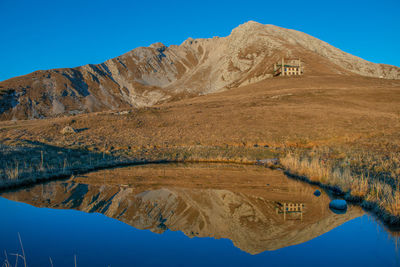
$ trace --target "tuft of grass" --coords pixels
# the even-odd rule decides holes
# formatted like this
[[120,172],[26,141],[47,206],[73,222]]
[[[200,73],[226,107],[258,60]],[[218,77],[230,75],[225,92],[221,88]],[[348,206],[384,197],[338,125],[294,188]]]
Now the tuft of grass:
[[[1,266],[1,267],[18,267],[19,259],[22,259],[24,267],[27,267],[27,259],[26,257],[24,248],[20,233],[18,231],[18,238],[20,246],[21,252],[11,253],[7,253],[7,251],[4,251],[4,256],[5,258]],[[14,266],[11,263],[9,259],[9,255],[11,256],[15,256],[15,262]],[[74,266],[77,267],[77,257],[78,256],[74,255]],[[51,257],[49,257],[50,266],[54,267],[53,266],[53,261]]]
[[10,165],[6,165],[5,172],[7,178],[5,179],[11,180],[15,180],[19,178],[20,176],[19,162],[17,160],[14,165],[8,166]]
[[19,259],[22,259],[24,266],[25,267],[27,267],[27,264],[26,257],[20,233],[18,233],[18,239],[19,241],[22,254],[18,253],[20,252],[14,253],[10,253],[8,254],[7,251],[4,251],[5,258],[3,262],[2,267],[13,267],[8,257],[8,255],[12,256],[15,256],[15,263],[14,267],[17,267],[18,265]]

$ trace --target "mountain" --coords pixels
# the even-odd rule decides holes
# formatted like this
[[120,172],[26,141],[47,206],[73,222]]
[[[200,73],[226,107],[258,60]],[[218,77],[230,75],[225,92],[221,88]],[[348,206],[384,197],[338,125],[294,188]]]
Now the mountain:
[[400,67],[372,63],[344,52],[324,42],[304,33],[271,25],[265,25],[250,21],[234,29],[229,36],[204,39],[188,39],[180,45],[172,45],[168,47],[159,42],[147,47],[140,47],[120,56],[99,64],[91,64],[78,67],[39,71],[23,76],[13,78],[0,83],[0,120],[27,119],[51,117],[62,115],[137,107],[151,106],[155,104],[182,98],[212,93],[258,82],[272,77],[273,65],[282,57],[294,59],[300,58],[304,64],[304,76],[339,75],[359,75],[392,79],[400,79]]

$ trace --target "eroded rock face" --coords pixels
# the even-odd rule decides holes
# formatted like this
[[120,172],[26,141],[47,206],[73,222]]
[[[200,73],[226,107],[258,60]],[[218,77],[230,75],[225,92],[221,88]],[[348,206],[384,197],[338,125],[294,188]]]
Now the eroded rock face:
[[19,119],[49,117],[64,114],[70,114],[133,107],[151,106],[155,104],[170,100],[182,95],[201,95],[254,83],[272,77],[272,65],[282,57],[291,58],[300,58],[304,63],[305,75],[339,74],[344,75],[358,74],[366,76],[393,79],[400,79],[400,67],[372,63],[344,52],[307,34],[270,25],[265,25],[250,21],[234,29],[228,37],[217,37],[206,39],[188,39],[180,45],[173,45],[167,47],[161,43],[154,44],[149,47],[139,47],[125,54],[96,65],[91,64],[75,68],[39,71],[23,76],[10,79],[0,83],[0,90],[6,93],[0,94],[0,119]]
[[[362,214],[360,209],[349,207],[348,212],[342,215],[335,214],[328,209],[330,199],[325,193],[318,197],[312,195],[315,190],[312,186],[288,179],[283,174],[260,167],[247,167],[243,169],[226,166],[219,168],[203,166],[199,167],[172,167],[163,172],[161,167],[133,167],[130,172],[126,169],[119,172],[99,172],[67,182],[54,182],[2,196],[42,207],[75,209],[87,212],[98,212],[126,223],[138,229],[147,229],[159,234],[168,229],[174,231],[181,231],[190,237],[230,238],[235,246],[251,254],[255,254],[305,242],[318,236]],[[286,203],[292,205],[287,214],[283,213],[282,207]],[[293,204],[302,204],[302,212],[293,209]],[[180,181],[175,177],[180,177]]]

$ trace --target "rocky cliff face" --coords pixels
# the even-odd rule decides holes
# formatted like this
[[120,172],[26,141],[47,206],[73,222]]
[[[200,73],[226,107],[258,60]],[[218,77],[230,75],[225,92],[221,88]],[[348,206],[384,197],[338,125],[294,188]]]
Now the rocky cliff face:
[[366,76],[393,79],[400,79],[400,67],[372,63],[353,56],[307,34],[270,25],[265,25],[250,21],[234,29],[228,37],[216,37],[208,39],[188,39],[180,45],[165,46],[161,43],[154,44],[149,47],[140,47],[118,57],[97,65],[91,64],[75,68],[40,71],[7,80],[0,83],[0,119],[16,119],[37,118],[123,108],[148,106],[178,98],[211,93],[257,82],[272,77],[272,65],[282,57],[289,58],[300,58],[304,63],[305,75],[322,75],[327,74],[352,75],[357,74]]

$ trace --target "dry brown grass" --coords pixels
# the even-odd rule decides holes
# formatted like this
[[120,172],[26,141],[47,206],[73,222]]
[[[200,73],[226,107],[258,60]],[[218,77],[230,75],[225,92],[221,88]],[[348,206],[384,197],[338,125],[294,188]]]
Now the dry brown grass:
[[[399,119],[400,109],[400,82],[367,78],[330,76],[326,77],[283,78],[271,79],[261,83],[224,92],[170,103],[151,108],[137,109],[126,115],[118,115],[108,112],[81,115],[45,120],[6,122],[0,122],[0,138],[23,139],[34,140],[62,147],[86,147],[93,150],[117,150],[129,147],[133,150],[154,147],[201,145],[243,145],[247,146],[260,145],[280,146],[290,142],[307,145],[311,143],[332,143],[343,142],[349,139],[367,138],[372,135],[391,134],[400,131]],[[80,131],[76,134],[64,136],[59,132],[68,124]],[[287,95],[279,98],[273,98],[278,95]]]
[[[99,153],[92,152],[80,149],[70,149],[66,150],[62,148],[47,145],[40,143],[33,143],[26,141],[19,141],[16,146],[3,146],[3,150],[0,154],[0,189],[9,187],[34,183],[38,181],[52,178],[69,176],[75,173],[82,173],[98,169],[117,166],[122,166],[130,164],[139,164],[153,162],[222,162],[249,164],[254,164],[258,159],[262,159],[276,157],[277,153],[263,147],[251,147],[253,148],[241,147],[195,146],[160,148],[153,148],[138,150],[133,152],[128,150],[122,151],[120,150],[116,153],[105,152]],[[14,156],[12,160],[8,159],[10,155]]]
[[[380,155],[376,152],[353,149],[338,152],[332,149],[325,148],[321,149],[316,148],[308,150],[302,149],[293,149],[280,159],[282,164],[290,173],[297,175],[306,177],[314,182],[340,189],[345,194],[347,199],[351,200],[364,201],[364,206],[370,208],[377,206],[381,211],[396,216],[400,216],[399,190],[400,176],[396,174],[399,167],[399,154],[391,153],[389,158],[387,155]],[[337,157],[338,153],[342,156]]]

